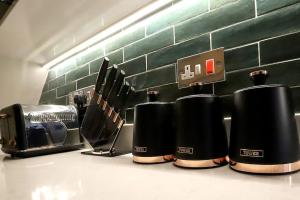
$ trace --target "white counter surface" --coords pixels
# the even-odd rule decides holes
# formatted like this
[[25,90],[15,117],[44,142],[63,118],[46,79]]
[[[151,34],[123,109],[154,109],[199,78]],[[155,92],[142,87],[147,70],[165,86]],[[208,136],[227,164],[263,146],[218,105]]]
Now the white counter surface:
[[0,152],[0,200],[53,199],[81,199],[85,200],[102,199],[114,200],[129,199],[147,200],[160,199],[176,199],[185,200],[192,199],[205,200],[220,199],[224,200],[229,199],[269,200],[281,199],[279,200],[300,199],[300,172],[291,175],[271,176],[263,176],[242,174],[231,170],[226,166],[218,168],[201,170],[190,170],[174,167],[171,163],[151,165],[133,164],[130,155],[121,156],[112,158],[84,155],[77,151],[23,159],[12,159]]

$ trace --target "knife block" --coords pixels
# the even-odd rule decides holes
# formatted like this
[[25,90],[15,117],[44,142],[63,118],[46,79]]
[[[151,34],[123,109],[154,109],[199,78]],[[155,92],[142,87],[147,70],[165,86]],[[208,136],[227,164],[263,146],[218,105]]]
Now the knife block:
[[[118,139],[121,129],[125,121],[121,115],[121,110],[120,112],[116,112],[113,107],[108,104],[107,101],[102,98],[102,96],[93,91],[93,96],[89,106],[93,111],[92,113],[86,113],[86,115],[92,115],[90,116],[84,116],[92,122],[92,126],[96,126],[90,134],[98,136],[96,140],[92,141],[84,135],[83,136],[93,149],[86,151],[82,152],[82,154],[102,156],[111,157],[124,154],[129,152],[123,152],[119,151],[116,147],[116,143]],[[101,116],[102,121],[97,121],[97,116]]]

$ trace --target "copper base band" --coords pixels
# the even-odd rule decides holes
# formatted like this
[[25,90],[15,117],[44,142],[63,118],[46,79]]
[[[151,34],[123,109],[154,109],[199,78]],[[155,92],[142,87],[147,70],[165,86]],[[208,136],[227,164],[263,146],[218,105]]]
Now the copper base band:
[[293,163],[281,164],[269,165],[249,164],[236,162],[232,160],[230,160],[230,167],[235,170],[238,171],[249,173],[264,174],[281,174],[294,172],[300,170],[300,161],[295,162]]
[[209,160],[189,160],[177,159],[174,164],[177,166],[181,167],[190,168],[207,168],[221,166],[227,164],[226,157],[220,157],[222,158],[218,158]]
[[133,161],[139,163],[151,164],[156,163],[160,163],[172,161],[174,160],[174,156],[172,155],[167,155],[163,156],[159,156],[151,157],[147,157],[133,156]]

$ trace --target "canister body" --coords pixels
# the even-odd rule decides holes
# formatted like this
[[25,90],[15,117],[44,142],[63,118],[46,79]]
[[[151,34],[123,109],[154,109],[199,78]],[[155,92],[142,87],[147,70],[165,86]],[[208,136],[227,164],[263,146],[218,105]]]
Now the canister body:
[[176,135],[176,160],[175,165],[183,167],[201,167],[213,167],[221,165],[225,163],[225,158],[228,152],[228,147],[226,131],[224,125],[220,98],[214,95],[207,95],[202,94],[198,95],[193,95],[177,99],[176,104],[176,118],[177,123],[176,128],[177,128]]
[[133,156],[133,161],[140,163],[158,163],[167,161],[172,160],[175,152],[175,148],[174,113],[174,103],[152,102],[136,105],[134,112],[133,149],[132,148]]
[[299,140],[297,130],[291,93],[289,88],[281,85],[262,85],[240,90],[234,93],[234,106],[232,114],[229,155],[231,162],[231,167],[239,171],[254,173],[282,173],[294,171],[300,167],[299,158]]

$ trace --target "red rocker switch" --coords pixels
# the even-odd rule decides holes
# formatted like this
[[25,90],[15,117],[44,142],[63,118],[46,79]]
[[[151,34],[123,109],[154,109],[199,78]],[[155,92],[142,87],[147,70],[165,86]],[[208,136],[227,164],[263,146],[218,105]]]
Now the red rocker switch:
[[212,74],[215,72],[214,59],[208,59],[210,60],[206,60],[206,73],[207,75]]

